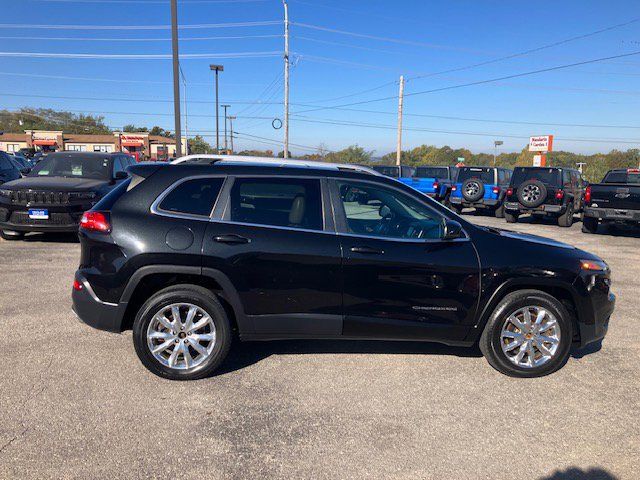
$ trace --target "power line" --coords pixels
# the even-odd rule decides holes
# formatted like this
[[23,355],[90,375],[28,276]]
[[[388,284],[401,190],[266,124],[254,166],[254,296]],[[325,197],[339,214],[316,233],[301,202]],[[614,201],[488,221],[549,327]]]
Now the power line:
[[[75,30],[137,30],[170,30],[171,25],[78,25],[46,24],[0,24],[0,28],[27,29]],[[211,24],[188,24],[179,26],[180,30],[195,29],[226,28],[247,27],[279,25],[283,22],[275,20],[273,21],[235,22]]]
[[[134,4],[164,4],[169,3],[169,0],[29,0],[27,1],[46,3],[66,3],[89,4],[115,4],[119,3]],[[214,4],[237,3],[251,3],[264,2],[268,0],[181,0],[181,4]]]
[[[0,36],[0,39],[9,40],[32,40],[55,41],[108,42],[171,42],[171,37],[140,38],[131,37],[121,38],[87,37],[48,37],[26,36]],[[225,36],[191,37],[181,37],[179,41],[200,41],[223,40],[245,39],[266,38],[280,38],[284,35],[278,34],[266,34],[264,35],[247,35]]]
[[[413,96],[444,91],[479,85],[536,74],[563,69],[615,59],[639,55],[640,51],[606,57],[604,57],[568,64],[544,68],[531,71],[508,75],[499,77],[443,87],[404,94],[406,96]],[[305,113],[313,111],[358,105],[396,99],[395,95],[381,98],[366,100],[339,105],[320,107],[299,112],[297,113]]]
[[[147,59],[151,60],[168,59],[172,58],[172,54],[97,54],[75,53],[57,53],[35,52],[0,52],[0,57],[41,58],[89,59],[122,60],[142,60]],[[266,51],[264,52],[245,52],[223,53],[180,54],[181,59],[218,58],[239,58],[268,57],[279,56],[282,52],[274,51]]]

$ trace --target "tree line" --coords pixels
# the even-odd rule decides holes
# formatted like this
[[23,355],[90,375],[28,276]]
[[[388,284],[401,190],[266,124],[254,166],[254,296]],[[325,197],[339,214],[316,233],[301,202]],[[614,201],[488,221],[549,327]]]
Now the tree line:
[[[0,110],[0,131],[9,132],[21,132],[25,130],[61,130],[71,133],[102,134],[112,133],[112,129],[106,125],[103,116],[88,115],[50,109],[34,108],[23,108],[17,111]],[[465,165],[482,166],[494,165],[509,168],[532,165],[533,155],[526,146],[519,152],[501,153],[494,159],[492,154],[484,153],[474,153],[465,148],[453,148],[449,146],[438,147],[431,145],[423,145],[401,152],[401,161],[403,165],[417,166],[424,165],[454,165],[463,157]],[[583,164],[583,172],[589,181],[600,181],[607,171],[613,168],[638,168],[640,161],[640,149],[635,148],[624,151],[615,149],[607,153],[584,154],[562,151],[548,153],[547,164],[551,166],[575,167],[579,164]],[[396,152],[391,152],[379,157],[374,156],[375,151],[366,149],[356,144],[332,153],[321,143],[316,152],[296,157],[303,159],[336,163],[349,163],[366,165],[383,164],[395,164]],[[203,153],[213,153],[214,149],[202,136],[198,135],[189,139],[189,152],[194,154]],[[157,126],[151,128],[130,124],[124,126],[122,130],[130,132],[147,132],[151,134],[174,138],[174,133]],[[284,157],[284,151],[276,152],[272,150],[244,150],[234,153],[241,155],[276,157]]]

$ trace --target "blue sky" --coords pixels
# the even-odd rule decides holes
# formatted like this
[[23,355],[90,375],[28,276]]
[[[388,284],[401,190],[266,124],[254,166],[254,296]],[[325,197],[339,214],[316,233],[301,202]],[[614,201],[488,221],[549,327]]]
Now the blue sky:
[[[627,22],[640,17],[638,0],[490,1],[344,0],[290,0],[292,68],[291,73],[291,151],[304,154],[321,144],[332,151],[356,143],[381,155],[395,149],[397,102],[395,98],[334,109],[329,107],[397,96],[399,74],[408,78],[405,90],[408,94],[598,58],[640,51],[640,21],[530,54],[450,73],[411,78],[477,64]],[[591,152],[640,147],[640,55],[490,83],[405,97],[404,146],[408,148],[422,144],[447,145],[491,152],[494,139],[504,140],[503,151],[521,150],[530,135],[554,133],[556,149]],[[282,24],[216,28],[190,28],[204,24],[280,21],[284,12],[280,1],[178,0],[181,29],[180,54],[205,54],[205,58],[185,58],[180,62],[187,81],[189,132],[211,135],[215,129],[211,63],[222,63],[225,69],[220,78],[221,103],[231,104],[230,113],[238,115],[236,148],[279,148],[256,138],[281,140],[283,131],[271,128],[272,118],[282,118],[282,59],[277,53],[283,51]],[[117,128],[128,123],[173,128],[170,59],[133,59],[18,58],[0,56],[0,107],[14,109],[22,106],[46,107],[104,114],[107,124]],[[0,0],[4,17],[0,29],[1,52],[170,55],[171,45],[169,39],[170,30],[149,28],[170,24],[169,2],[161,0]],[[136,26],[130,29],[42,29],[33,25]],[[237,58],[213,58],[206,55],[257,53],[268,56]],[[14,39],[6,37],[39,37],[35,39]]]

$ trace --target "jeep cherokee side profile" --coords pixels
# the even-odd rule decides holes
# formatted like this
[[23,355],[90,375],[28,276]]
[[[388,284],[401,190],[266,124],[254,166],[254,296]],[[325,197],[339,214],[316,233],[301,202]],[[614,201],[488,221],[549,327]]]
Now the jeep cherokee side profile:
[[473,225],[420,192],[364,167],[320,163],[201,155],[184,157],[171,164],[140,164],[128,168],[132,178],[123,182],[84,215],[80,225],[81,257],[72,288],[73,308],[81,320],[96,328],[116,332],[132,329],[135,350],[143,364],[156,375],[181,381],[209,376],[223,361],[235,336],[242,340],[309,339],[364,339],[429,341],[466,346],[478,345],[491,366],[511,376],[532,377],[549,374],[566,363],[572,345],[583,346],[604,337],[615,303],[607,264],[590,253],[544,238]]

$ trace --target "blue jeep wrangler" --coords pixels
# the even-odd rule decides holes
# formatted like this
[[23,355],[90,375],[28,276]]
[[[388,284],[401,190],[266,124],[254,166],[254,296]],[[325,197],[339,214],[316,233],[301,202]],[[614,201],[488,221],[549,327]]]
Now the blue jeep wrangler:
[[459,168],[451,166],[420,166],[416,168],[414,176],[410,178],[401,178],[400,181],[413,188],[443,203],[447,204],[451,191],[452,186],[456,180]]
[[370,168],[372,168],[379,173],[386,176],[399,180],[403,181],[403,179],[410,178],[414,175],[415,169],[416,168],[408,166],[382,165],[374,165]]
[[461,213],[463,208],[470,207],[474,208],[478,211],[483,210],[489,210],[498,218],[504,218],[504,201],[506,190],[510,182],[512,171],[508,169],[496,167],[467,167],[460,168],[456,182],[453,186],[450,201],[451,206],[456,212]]

